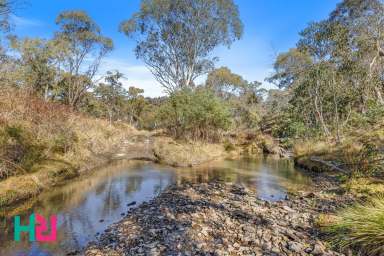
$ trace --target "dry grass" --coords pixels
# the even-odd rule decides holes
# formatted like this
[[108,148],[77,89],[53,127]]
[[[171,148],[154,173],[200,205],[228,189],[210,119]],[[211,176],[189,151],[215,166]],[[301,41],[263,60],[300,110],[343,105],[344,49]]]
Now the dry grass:
[[356,178],[352,178],[346,181],[342,186],[348,191],[353,194],[357,196],[366,196],[364,195],[374,196],[380,194],[384,195],[384,181],[381,179],[370,177],[358,177]]
[[183,167],[196,165],[216,159],[224,155],[225,151],[223,145],[219,144],[209,144],[201,142],[185,142],[179,143],[170,138],[164,137],[155,139],[154,149],[154,153],[158,160],[162,163],[167,164],[173,166],[179,166]]
[[81,171],[92,168],[107,160],[109,154],[128,136],[135,132],[133,128],[124,124],[117,124],[110,126],[108,121],[90,118],[74,112],[65,106],[59,104],[46,102],[38,98],[29,95],[25,92],[14,89],[1,88],[0,93],[0,181],[0,206],[8,205],[14,202],[28,198],[37,194],[43,189],[78,175]]
[[318,141],[306,140],[308,141],[298,142],[296,143],[293,148],[294,154],[298,157],[312,155],[310,154],[323,155],[329,153],[333,153],[329,150],[335,145],[328,142],[322,141]]
[[296,143],[294,150],[295,156],[297,161],[309,165],[311,164],[310,158],[315,157],[331,162],[341,168],[350,172],[351,176],[357,177],[384,176],[384,124],[378,124],[367,131],[354,131],[347,134],[345,136],[339,144],[333,141],[319,140],[310,140]]

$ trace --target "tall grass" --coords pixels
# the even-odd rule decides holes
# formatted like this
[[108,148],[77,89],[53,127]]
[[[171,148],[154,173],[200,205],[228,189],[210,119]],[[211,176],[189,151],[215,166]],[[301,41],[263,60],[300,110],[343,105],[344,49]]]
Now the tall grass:
[[380,196],[375,198],[368,202],[363,204],[358,204],[344,209],[339,212],[336,219],[325,227],[325,230],[331,234],[330,241],[332,244],[342,250],[353,249],[360,252],[360,255],[376,256],[377,255],[384,255],[384,196]]
[[84,166],[90,159],[96,155],[101,155],[109,150],[126,136],[133,130],[130,126],[122,124],[110,126],[106,120],[94,119],[73,111],[65,105],[51,102],[47,102],[40,98],[29,94],[28,92],[14,88],[1,87],[0,94],[0,181],[12,176],[35,172],[41,170],[41,164],[50,161],[58,161],[67,163],[76,168]]

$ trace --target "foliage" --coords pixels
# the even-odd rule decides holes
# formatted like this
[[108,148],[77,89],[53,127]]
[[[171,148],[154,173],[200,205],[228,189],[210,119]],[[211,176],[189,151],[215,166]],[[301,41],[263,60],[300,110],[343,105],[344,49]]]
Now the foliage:
[[258,128],[260,120],[260,104],[262,101],[262,96],[265,90],[264,89],[260,89],[261,83],[255,81],[250,83],[244,79],[239,75],[232,73],[230,69],[226,67],[222,67],[212,71],[208,75],[205,85],[206,88],[214,93],[218,97],[227,102],[230,107],[233,119],[239,129],[250,128],[254,129]]
[[108,52],[112,50],[113,46],[112,40],[101,35],[99,26],[83,11],[64,11],[57,16],[56,20],[56,24],[60,26],[60,30],[55,34],[54,42],[57,46],[58,65],[62,68],[61,72],[62,76],[60,80],[59,95],[63,101],[72,107],[76,107],[83,96],[93,85],[92,80],[96,74],[101,60]]
[[20,125],[9,126],[1,127],[0,134],[0,179],[3,179],[13,175],[23,173],[34,165],[42,160],[44,147],[38,144],[31,134]]
[[[314,135],[307,132],[309,130],[315,134],[319,131],[327,137],[335,137],[337,141],[341,140],[344,133],[357,125],[361,127],[370,121],[370,125],[381,121],[383,117],[381,110],[384,105],[382,94],[384,89],[383,84],[383,60],[384,52],[382,48],[384,41],[382,13],[384,9],[384,4],[380,0],[366,1],[343,0],[326,20],[310,23],[308,27],[301,32],[297,47],[279,55],[274,64],[275,72],[267,80],[273,82],[289,94],[285,106],[280,107],[282,119],[287,118],[294,124],[304,125],[308,130],[299,129],[295,132],[297,136],[306,137]],[[292,133],[281,130],[279,134],[285,136],[292,136]],[[356,119],[363,121],[359,123]]]
[[230,69],[226,67],[222,67],[217,69],[216,69],[209,73],[207,78],[206,85],[209,88],[217,95],[222,98],[226,99],[230,98],[232,94],[239,94],[241,89],[246,86],[247,82],[239,75],[232,73]]
[[218,98],[214,96],[211,92],[204,89],[200,89],[194,90],[186,89],[181,91],[173,93],[161,108],[159,112],[161,122],[160,126],[165,128],[170,134],[177,138],[202,139],[206,141],[214,141],[219,139],[221,135],[221,132],[229,128],[230,124],[230,114],[226,105]]
[[164,1],[154,0],[143,0],[139,12],[135,13],[130,19],[121,23],[120,30],[127,35],[135,38],[137,42],[136,56],[144,61],[161,85],[170,93],[178,89],[193,86],[196,78],[212,69],[215,58],[210,58],[210,53],[218,46],[223,44],[228,46],[235,40],[241,37],[243,29],[237,6],[230,0],[168,0]]
[[144,108],[146,107],[147,103],[145,100],[143,95],[144,91],[143,89],[138,88],[131,86],[128,90],[128,94],[126,108],[127,116],[130,123],[130,124],[138,126],[139,122],[140,122],[143,115]]
[[124,103],[125,98],[127,93],[125,89],[123,88],[122,84],[119,80],[123,77],[123,74],[117,71],[113,72],[108,70],[105,80],[106,83],[101,83],[95,88],[94,93],[96,97],[99,101],[104,109],[104,111],[108,117],[111,124],[114,117],[118,115],[121,108]]
[[[13,84],[29,89],[30,93],[44,97],[46,101],[51,100],[62,102],[70,106],[74,109],[78,108],[87,94],[94,85],[94,78],[98,70],[101,60],[106,54],[112,50],[113,46],[112,40],[102,35],[98,26],[84,11],[66,11],[59,14],[56,20],[56,24],[59,25],[59,31],[56,32],[54,38],[50,40],[45,40],[37,38],[27,38],[21,40],[15,37],[11,37],[11,42],[12,48],[18,52],[21,57],[13,56],[8,56],[13,60],[5,63],[1,63],[3,69],[9,69],[13,75],[9,79]],[[12,61],[17,63],[17,67],[10,70]]]
[[12,38],[12,47],[20,53],[21,57],[19,61],[18,69],[16,70],[17,78],[32,94],[36,94],[43,97],[47,100],[51,93],[54,89],[57,72],[54,66],[55,62],[55,52],[53,43],[50,41],[39,39],[31,39],[27,38],[19,41],[17,38]]

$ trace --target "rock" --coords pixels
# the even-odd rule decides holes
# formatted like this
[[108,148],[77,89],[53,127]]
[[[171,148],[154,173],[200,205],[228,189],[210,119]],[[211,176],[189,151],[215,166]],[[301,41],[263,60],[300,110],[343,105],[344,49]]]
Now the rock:
[[262,249],[265,251],[270,251],[272,247],[272,246],[271,242],[266,242],[262,244]]
[[295,242],[291,241],[289,242],[288,243],[288,249],[291,251],[296,252],[298,253],[303,251],[303,249],[304,249],[302,244]]
[[[316,237],[311,237],[310,228],[313,228],[314,209],[319,205],[313,207],[316,197],[303,200],[294,195],[285,201],[271,202],[259,200],[256,192],[247,189],[239,185],[214,183],[205,183],[201,184],[184,184],[170,186],[157,197],[137,207],[131,208],[121,221],[108,227],[102,235],[98,236],[96,244],[88,247],[85,254],[89,256],[104,255],[312,255],[320,255],[325,254],[325,248]],[[335,252],[327,250],[326,255],[340,255]],[[136,201],[128,204],[130,206],[135,205]]]
[[294,210],[288,206],[283,206],[283,209],[287,211],[288,212],[292,213],[296,211]]
[[311,253],[316,256],[320,255],[324,255],[325,253],[325,247],[320,243],[316,243],[314,246],[314,247]]
[[128,208],[130,206],[136,205],[136,201],[134,201],[132,202],[127,204]]

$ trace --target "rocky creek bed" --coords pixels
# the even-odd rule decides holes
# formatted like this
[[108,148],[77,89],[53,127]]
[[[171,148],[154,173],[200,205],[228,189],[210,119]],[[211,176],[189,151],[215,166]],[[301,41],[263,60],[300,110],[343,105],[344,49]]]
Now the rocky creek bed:
[[338,203],[332,199],[318,198],[317,193],[307,193],[276,202],[261,201],[253,191],[236,184],[203,183],[201,184],[187,184],[170,186],[156,198],[129,211],[124,219],[109,228],[99,237],[98,241],[88,247],[85,252],[86,256],[112,255],[343,255],[327,248],[323,242],[319,240],[315,222],[319,213],[333,211]]

